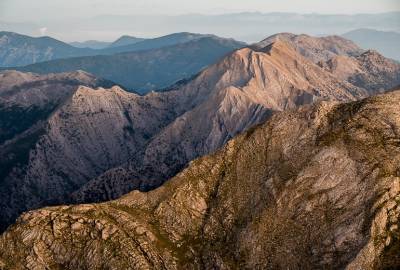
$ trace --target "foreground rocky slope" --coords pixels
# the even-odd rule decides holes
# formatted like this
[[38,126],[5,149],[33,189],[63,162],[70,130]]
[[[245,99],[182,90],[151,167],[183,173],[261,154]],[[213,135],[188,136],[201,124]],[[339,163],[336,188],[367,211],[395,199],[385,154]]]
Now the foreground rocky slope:
[[[234,136],[268,119],[273,113],[322,100],[346,102],[359,99],[374,93],[371,89],[357,86],[333,73],[330,69],[303,56],[290,42],[279,39],[263,48],[243,48],[232,53],[217,63],[211,66],[189,81],[179,83],[162,92],[157,92],[142,96],[125,92],[117,87],[107,90],[95,90],[85,87],[80,88],[44,121],[46,127],[23,156],[25,163],[12,165],[7,172],[1,175],[3,180],[0,186],[1,223],[4,229],[23,211],[51,204],[86,202],[97,202],[116,198],[134,189],[145,191],[155,188],[184,168],[190,161],[200,156],[214,152]],[[319,54],[329,54],[332,48],[323,46]],[[396,79],[390,79],[387,84],[392,86],[400,84]],[[396,73],[398,65],[391,72]],[[313,50],[305,46],[303,50]]]
[[147,193],[135,191],[117,200],[106,203],[71,206],[51,207],[26,213],[0,237],[0,266],[5,269],[189,269],[395,269],[400,267],[399,247],[400,243],[399,219],[400,211],[400,90],[349,104],[322,103],[274,115],[268,122],[237,137],[216,153],[191,162],[190,166],[160,188]]

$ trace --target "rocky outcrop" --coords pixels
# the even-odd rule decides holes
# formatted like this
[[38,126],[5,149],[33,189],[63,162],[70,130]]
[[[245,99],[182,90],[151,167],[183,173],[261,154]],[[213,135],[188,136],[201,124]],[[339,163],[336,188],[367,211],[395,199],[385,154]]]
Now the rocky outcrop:
[[187,168],[158,189],[145,193],[134,191],[117,200],[99,204],[51,207],[26,213],[0,237],[0,267],[7,269],[106,269],[357,269],[395,269],[399,267],[400,163],[400,90],[355,102],[344,104],[321,102],[316,105],[276,114],[267,122],[235,138],[215,154],[195,160]]

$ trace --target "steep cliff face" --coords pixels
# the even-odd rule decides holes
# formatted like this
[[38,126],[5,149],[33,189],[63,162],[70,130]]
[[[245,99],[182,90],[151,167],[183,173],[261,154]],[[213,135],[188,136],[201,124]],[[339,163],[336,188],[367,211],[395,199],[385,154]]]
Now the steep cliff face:
[[0,265],[4,268],[52,269],[101,268],[124,269],[189,269],[259,269],[395,269],[399,267],[400,163],[400,90],[348,104],[329,103],[325,102],[274,115],[269,121],[235,138],[215,154],[191,162],[189,167],[159,188],[147,193],[135,191],[117,200],[100,204],[52,207],[26,213],[0,237]]

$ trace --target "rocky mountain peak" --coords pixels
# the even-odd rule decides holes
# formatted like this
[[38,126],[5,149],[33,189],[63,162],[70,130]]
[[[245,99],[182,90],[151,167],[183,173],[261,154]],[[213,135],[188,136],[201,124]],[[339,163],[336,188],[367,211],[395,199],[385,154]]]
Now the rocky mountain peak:
[[281,38],[277,38],[276,40],[264,47],[258,50],[258,51],[266,53],[270,55],[271,55],[274,53],[280,53],[278,52],[289,54],[289,53],[293,55],[294,53],[295,55],[296,51],[292,45],[286,40]]
[[364,51],[351,41],[339,36],[315,37],[309,36],[304,34],[298,35],[293,34],[289,33],[280,33],[269,37],[258,43],[251,46],[257,49],[263,48],[276,41],[277,40],[281,40],[286,42],[292,45],[299,53],[315,63],[322,61],[326,61],[336,55],[344,55],[355,56],[360,54]]

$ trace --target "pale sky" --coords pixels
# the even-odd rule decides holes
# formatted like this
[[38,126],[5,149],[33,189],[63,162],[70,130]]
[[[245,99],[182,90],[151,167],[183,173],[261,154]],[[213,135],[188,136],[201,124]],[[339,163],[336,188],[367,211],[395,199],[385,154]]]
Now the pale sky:
[[[323,14],[344,14],[381,13],[395,11],[400,11],[400,0],[0,0],[0,31],[11,31],[32,36],[42,36],[47,35],[65,41],[82,41],[92,39],[106,41],[112,41],[124,34],[148,38],[184,31],[200,33],[210,33],[225,37],[231,37],[249,42],[256,41],[270,34],[283,31],[316,35],[325,34],[341,34],[347,31],[359,28],[371,28],[379,30],[395,31],[400,32],[400,19],[393,15],[365,20],[358,17],[333,19],[328,17],[313,20],[314,16],[307,16],[308,20],[303,21],[301,14],[287,21],[283,15],[279,21],[272,15],[268,18],[261,19],[256,15],[248,16],[218,16],[218,20],[213,17],[194,16],[193,14],[221,14],[245,12],[258,12],[262,13],[283,12],[306,14],[314,13]],[[118,15],[116,16],[99,16],[101,15]],[[174,16],[190,14],[189,16]]]
[[400,11],[400,0],[0,0],[0,20],[19,22],[28,21],[38,21],[70,18],[77,17],[91,17],[104,14],[123,14],[127,15],[140,14],[168,14],[172,15],[190,13],[198,13],[213,14],[250,11],[269,12],[323,13],[325,14],[340,13],[344,14],[363,13],[374,13],[394,11]]

